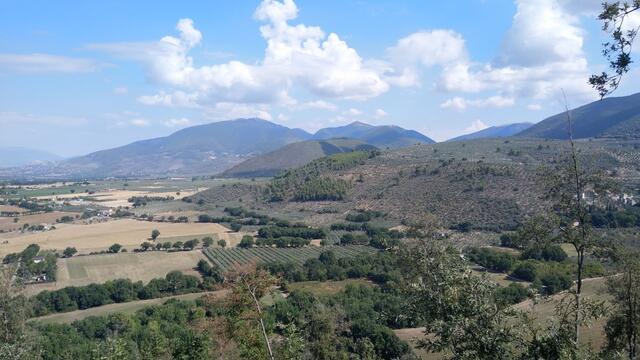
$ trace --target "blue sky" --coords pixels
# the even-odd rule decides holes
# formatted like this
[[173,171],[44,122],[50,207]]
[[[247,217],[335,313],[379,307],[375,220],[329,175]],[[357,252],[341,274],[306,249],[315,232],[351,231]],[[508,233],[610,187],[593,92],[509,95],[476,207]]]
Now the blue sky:
[[[439,141],[488,126],[525,121],[538,121],[561,110],[561,88],[568,94],[570,105],[577,106],[596,99],[596,93],[585,84],[589,74],[605,69],[599,45],[606,38],[595,18],[601,0],[570,0],[366,1],[362,0],[296,1],[191,1],[169,2],[147,1],[1,1],[0,6],[0,146],[24,146],[43,149],[68,157],[152,137],[163,136],[189,125],[242,117],[260,117],[288,126],[314,131],[321,127],[342,125],[356,120],[377,124],[394,124],[417,130]],[[640,91],[639,73],[635,68],[616,95]]]

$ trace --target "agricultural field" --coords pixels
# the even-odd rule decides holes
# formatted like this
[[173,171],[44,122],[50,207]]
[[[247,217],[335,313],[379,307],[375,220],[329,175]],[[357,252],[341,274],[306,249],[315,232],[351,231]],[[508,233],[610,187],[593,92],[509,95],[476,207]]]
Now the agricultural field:
[[22,213],[26,211],[25,209],[16,206],[8,205],[0,205],[0,213],[5,212],[9,212]]
[[133,281],[141,281],[145,283],[155,278],[162,278],[171,271],[180,271],[189,275],[200,276],[194,268],[199,260],[205,258],[200,250],[193,251],[169,252],[162,251],[92,255],[58,259],[57,281],[53,283],[46,283],[28,286],[26,290],[28,294],[34,294],[44,290],[55,290],[70,286],[81,286],[93,283],[103,283],[107,281],[122,278],[127,278]]
[[157,241],[174,241],[179,238],[184,239],[200,238],[210,236],[226,240],[231,247],[239,237],[235,234],[230,234],[228,229],[221,225],[212,223],[165,223],[123,219],[86,225],[70,224],[57,224],[55,230],[26,234],[0,234],[0,257],[12,253],[21,251],[30,244],[37,244],[44,249],[63,250],[67,247],[75,247],[80,254],[103,251],[116,242],[129,250],[139,247],[142,242],[147,241],[152,230],[157,229],[161,232]]
[[36,214],[24,215],[13,217],[0,217],[0,231],[6,232],[15,231],[21,229],[24,224],[34,225],[45,224],[53,224],[57,227],[60,225],[55,222],[64,216],[68,216],[75,218],[78,213],[58,211],[48,212]]
[[291,262],[301,264],[311,258],[317,258],[323,251],[334,250],[337,257],[349,257],[376,252],[376,249],[368,246],[361,246],[353,245],[351,246],[325,246],[323,247],[311,246],[296,248],[281,248],[259,247],[245,249],[239,248],[226,249],[216,248],[205,249],[203,252],[210,261],[224,270],[230,270],[236,265],[240,265],[250,263],[260,263]]

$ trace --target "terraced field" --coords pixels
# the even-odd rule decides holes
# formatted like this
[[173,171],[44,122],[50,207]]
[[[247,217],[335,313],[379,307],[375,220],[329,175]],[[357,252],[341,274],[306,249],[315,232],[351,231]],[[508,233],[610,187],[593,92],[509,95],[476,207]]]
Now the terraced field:
[[250,263],[259,263],[292,262],[300,264],[311,258],[316,258],[323,252],[329,250],[333,250],[337,257],[353,257],[362,254],[368,254],[376,252],[376,249],[368,246],[354,246],[330,246],[320,247],[312,246],[297,248],[273,248],[261,247],[245,249],[239,248],[224,249],[218,248],[209,248],[203,251],[205,255],[212,263],[217,265],[224,270],[230,270],[236,265],[240,265]]

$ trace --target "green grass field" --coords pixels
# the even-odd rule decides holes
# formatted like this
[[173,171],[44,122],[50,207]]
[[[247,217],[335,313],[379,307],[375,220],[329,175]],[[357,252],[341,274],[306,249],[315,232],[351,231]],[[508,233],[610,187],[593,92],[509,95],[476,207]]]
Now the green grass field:
[[309,281],[292,283],[287,286],[289,291],[300,290],[306,291],[318,296],[327,296],[334,295],[342,291],[349,285],[355,285],[376,286],[371,282],[364,279],[346,279],[348,280],[334,281],[326,281],[322,282],[318,281]]

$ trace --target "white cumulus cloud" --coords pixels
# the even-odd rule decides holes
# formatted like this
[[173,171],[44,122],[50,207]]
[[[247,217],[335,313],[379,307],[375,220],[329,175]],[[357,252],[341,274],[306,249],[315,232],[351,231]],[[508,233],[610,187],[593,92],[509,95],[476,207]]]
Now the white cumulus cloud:
[[485,123],[478,119],[476,119],[466,128],[464,130],[465,133],[471,133],[486,129],[489,126],[485,124]]
[[442,108],[448,108],[460,111],[467,109],[469,107],[473,107],[482,108],[486,107],[495,108],[501,108],[513,106],[515,103],[515,99],[510,97],[505,97],[497,95],[496,96],[492,96],[485,99],[478,99],[470,100],[460,97],[454,97],[443,102],[440,106]]
[[298,16],[298,8],[292,0],[263,0],[255,11],[254,18],[265,23],[260,28],[260,32],[266,43],[264,58],[259,62],[250,64],[234,60],[224,63],[196,66],[188,52],[201,42],[203,36],[191,19],[180,19],[176,27],[179,36],[166,36],[154,42],[91,44],[88,48],[108,52],[118,57],[139,61],[146,66],[148,76],[151,81],[165,87],[166,92],[138,97],[139,102],[150,105],[185,106],[196,106],[215,109],[217,103],[291,105],[297,103],[288,93],[293,86],[300,86],[320,97],[362,100],[371,98],[388,91],[390,84],[384,79],[383,70],[377,62],[364,59],[335,33],[326,34],[320,27],[289,23]]
[[378,108],[380,109],[376,109],[374,115],[377,118],[383,118],[389,115],[388,114],[385,110]]

